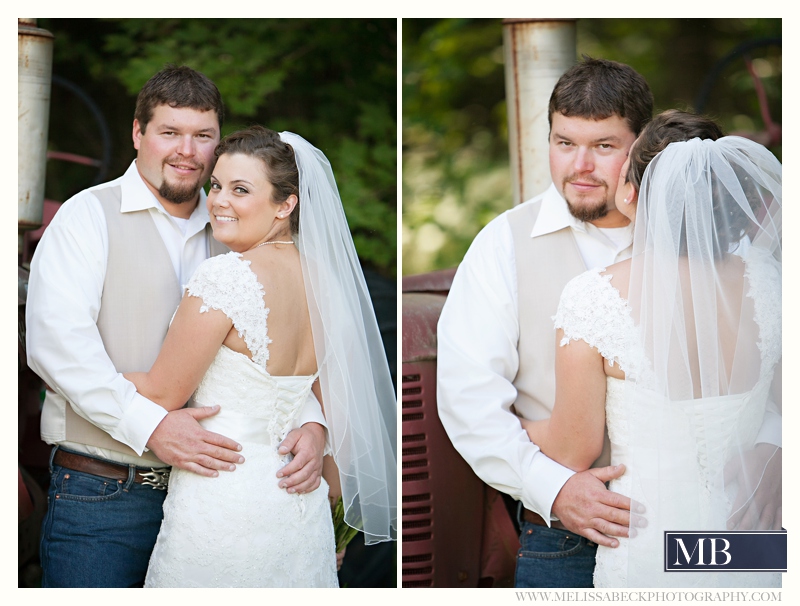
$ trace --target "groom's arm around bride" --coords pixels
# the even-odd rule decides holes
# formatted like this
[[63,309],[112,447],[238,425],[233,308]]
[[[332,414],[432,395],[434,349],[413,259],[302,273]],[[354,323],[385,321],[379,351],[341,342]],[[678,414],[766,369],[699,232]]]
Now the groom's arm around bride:
[[617,546],[616,537],[628,536],[630,499],[606,490],[604,483],[623,474],[625,469],[607,468],[608,452],[595,463],[598,468],[576,473],[545,456],[523,430],[519,419],[542,420],[550,417],[555,396],[554,330],[552,320],[564,285],[587,268],[607,266],[630,256],[632,237],[629,221],[614,209],[614,195],[621,168],[638,133],[652,115],[653,97],[644,78],[627,65],[587,58],[567,71],[556,84],[549,102],[550,139],[549,156],[552,184],[546,192],[498,216],[478,234],[459,267],[438,323],[437,396],[440,418],[454,446],[483,481],[520,502],[518,519],[522,533],[515,582],[518,587],[591,587],[596,545]]

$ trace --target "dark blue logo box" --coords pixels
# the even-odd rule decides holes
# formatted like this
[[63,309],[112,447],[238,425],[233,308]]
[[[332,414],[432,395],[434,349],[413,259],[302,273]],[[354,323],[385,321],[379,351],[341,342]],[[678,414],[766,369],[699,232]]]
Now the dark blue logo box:
[[769,531],[736,531],[714,532],[680,531],[665,531],[665,557],[664,568],[665,572],[759,571],[787,572],[787,536],[786,529]]

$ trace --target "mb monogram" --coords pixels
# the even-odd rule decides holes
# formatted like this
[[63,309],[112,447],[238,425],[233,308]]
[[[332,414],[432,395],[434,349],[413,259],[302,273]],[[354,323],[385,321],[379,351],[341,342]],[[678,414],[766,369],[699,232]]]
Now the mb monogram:
[[707,571],[766,571],[785,572],[787,560],[787,537],[786,530],[774,531],[685,532],[665,531],[665,572]]
[[[698,538],[694,547],[690,552],[684,544],[683,538],[677,537],[673,540],[675,540],[678,551],[676,559],[672,564],[673,566],[690,565],[694,558],[696,552],[697,556],[696,565],[703,566],[707,565],[711,566],[724,565],[730,563],[732,557],[728,551],[731,542],[723,538]],[[710,545],[710,549],[706,550],[710,558],[707,564],[704,558],[704,546],[707,541]],[[717,558],[718,553],[724,555],[725,561],[718,563]],[[718,544],[718,542],[722,544],[721,548]],[[681,554],[684,558],[681,562]]]

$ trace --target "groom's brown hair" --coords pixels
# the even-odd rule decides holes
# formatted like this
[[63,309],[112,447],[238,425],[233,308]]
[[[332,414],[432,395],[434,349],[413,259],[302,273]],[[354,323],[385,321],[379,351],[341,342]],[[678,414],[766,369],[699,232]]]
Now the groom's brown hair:
[[607,60],[596,59],[583,55],[583,61],[570,68],[560,77],[550,97],[548,119],[552,128],[552,115],[557,112],[569,117],[576,117],[594,120],[601,120],[617,115],[625,120],[633,133],[637,135],[652,116],[654,102],[652,93],[645,79],[629,65]]
[[148,122],[152,119],[155,108],[161,105],[167,105],[173,108],[189,108],[201,111],[208,111],[213,110],[217,115],[220,129],[223,123],[224,115],[224,108],[220,92],[214,83],[205,75],[187,66],[177,66],[169,64],[148,80],[138,94],[134,115],[139,124],[142,133],[145,133]]

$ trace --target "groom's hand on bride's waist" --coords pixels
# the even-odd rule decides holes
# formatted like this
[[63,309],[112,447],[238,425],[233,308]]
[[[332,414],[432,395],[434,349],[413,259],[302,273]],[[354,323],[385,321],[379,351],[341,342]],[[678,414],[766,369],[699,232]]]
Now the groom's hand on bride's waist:
[[631,501],[628,497],[610,491],[606,488],[605,483],[624,474],[624,465],[586,470],[575,474],[564,484],[553,503],[552,510],[566,528],[598,544],[610,547],[617,547],[619,543],[614,537],[627,537],[629,532]]
[[301,494],[311,492],[320,486],[323,464],[323,458],[326,441],[325,429],[320,423],[308,422],[290,432],[279,446],[279,454],[285,454],[292,453],[293,459],[285,466],[278,471],[277,476],[280,480],[279,486],[291,493],[297,493]]
[[215,414],[219,411],[219,405],[210,407],[184,408],[169,412],[158,425],[147,443],[147,447],[151,450],[164,462],[176,467],[210,477],[216,477],[220,471],[235,471],[235,464],[244,462],[244,457],[239,453],[241,446],[236,442],[224,436],[203,429],[197,421]]

